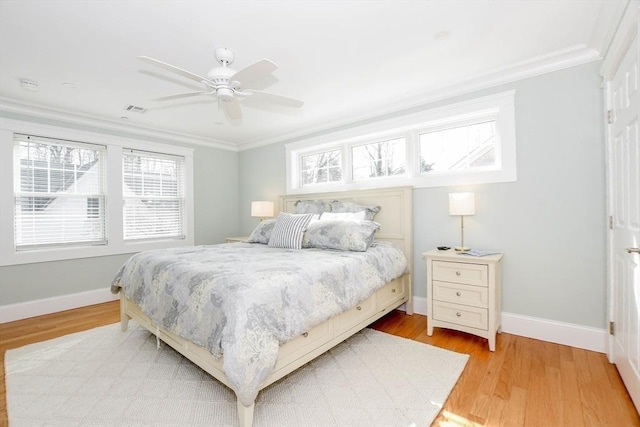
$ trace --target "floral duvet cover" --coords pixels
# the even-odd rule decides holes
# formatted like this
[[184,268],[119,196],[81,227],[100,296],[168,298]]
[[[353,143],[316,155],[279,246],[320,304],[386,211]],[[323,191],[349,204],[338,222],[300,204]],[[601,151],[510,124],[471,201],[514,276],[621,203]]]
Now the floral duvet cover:
[[328,319],[360,303],[385,284],[407,271],[407,261],[401,250],[386,242],[376,242],[365,252],[338,251],[315,249],[296,250],[271,248],[261,244],[235,243],[145,251],[132,256],[116,274],[111,287],[113,293],[124,292],[156,325],[208,349],[216,359],[224,354],[223,370],[241,402],[249,406],[255,399],[262,383],[272,371],[278,356],[279,346]]

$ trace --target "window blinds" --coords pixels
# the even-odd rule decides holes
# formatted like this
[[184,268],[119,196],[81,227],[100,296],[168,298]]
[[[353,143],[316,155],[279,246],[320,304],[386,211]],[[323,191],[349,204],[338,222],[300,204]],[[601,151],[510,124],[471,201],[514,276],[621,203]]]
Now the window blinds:
[[47,246],[59,246],[83,244],[106,244],[105,219],[105,168],[106,146],[25,135],[15,134],[14,139],[14,210],[15,246],[17,250],[32,249]]
[[185,157],[133,150],[123,150],[123,189],[124,203],[123,212],[124,222],[123,239],[130,240],[168,238],[185,238],[185,202],[184,198],[185,188]]

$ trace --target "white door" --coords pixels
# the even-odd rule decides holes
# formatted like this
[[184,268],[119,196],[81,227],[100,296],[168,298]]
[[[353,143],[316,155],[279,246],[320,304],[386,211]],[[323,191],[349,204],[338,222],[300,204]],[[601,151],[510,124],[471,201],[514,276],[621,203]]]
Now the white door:
[[637,409],[640,410],[640,219],[640,167],[639,116],[640,102],[638,82],[638,37],[636,32],[635,37],[608,86],[611,105],[610,150],[609,172],[612,222],[611,239],[611,305],[614,324],[614,331],[610,348],[611,360],[615,363]]

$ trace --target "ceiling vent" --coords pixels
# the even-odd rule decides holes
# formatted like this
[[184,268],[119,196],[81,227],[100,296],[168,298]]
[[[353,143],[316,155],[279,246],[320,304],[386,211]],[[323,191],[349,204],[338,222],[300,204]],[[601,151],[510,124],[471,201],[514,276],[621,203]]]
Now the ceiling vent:
[[30,80],[26,80],[24,79],[19,81],[22,89],[29,91],[35,92],[38,91],[38,83]]
[[132,104],[128,105],[124,108],[126,111],[138,113],[146,113],[147,111],[147,109],[139,106],[131,105]]

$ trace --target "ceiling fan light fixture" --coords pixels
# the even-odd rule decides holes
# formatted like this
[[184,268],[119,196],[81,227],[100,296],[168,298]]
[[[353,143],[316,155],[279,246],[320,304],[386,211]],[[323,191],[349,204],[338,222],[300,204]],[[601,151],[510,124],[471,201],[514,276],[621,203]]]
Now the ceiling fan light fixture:
[[228,66],[234,61],[234,54],[229,48],[220,48],[215,51],[216,59],[220,65],[209,70],[205,77],[147,56],[139,56],[138,59],[204,85],[204,90],[177,94],[159,98],[156,100],[171,100],[204,95],[215,95],[218,102],[218,107],[223,110],[229,120],[236,121],[242,119],[242,114],[239,101],[249,96],[258,98],[264,102],[268,102],[294,108],[301,108],[304,102],[283,96],[258,90],[250,89],[250,82],[256,82],[267,77],[278,68],[276,64],[266,58],[237,71]]
[[212,81],[216,83],[222,83],[220,82],[228,83],[229,79],[237,72],[231,68],[225,67],[213,67],[207,74],[207,78]]
[[231,88],[227,88],[223,87],[224,88],[218,88],[216,92],[217,95],[220,100],[227,102],[233,100],[234,96],[234,92]]

